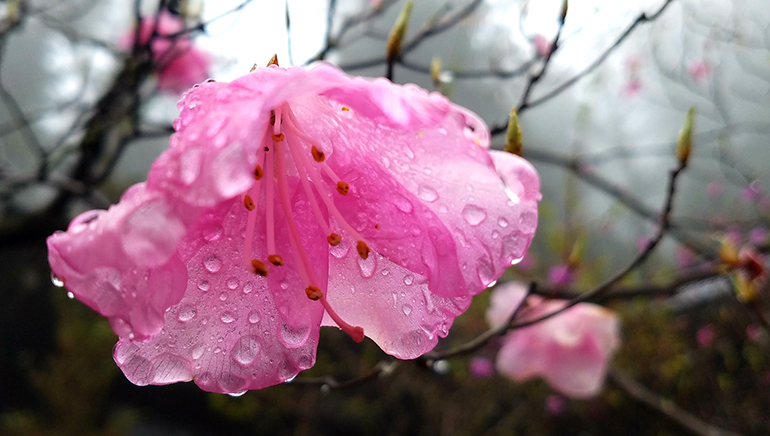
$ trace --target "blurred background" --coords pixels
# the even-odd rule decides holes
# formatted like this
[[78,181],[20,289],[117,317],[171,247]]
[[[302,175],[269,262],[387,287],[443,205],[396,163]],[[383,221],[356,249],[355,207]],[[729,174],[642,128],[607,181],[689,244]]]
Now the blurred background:
[[[649,260],[623,279],[618,295],[595,301],[619,313],[624,339],[602,393],[589,400],[569,400],[539,380],[518,384],[494,373],[495,342],[475,353],[427,365],[404,363],[390,368],[390,360],[369,340],[357,345],[336,329],[322,331],[317,364],[289,383],[236,397],[202,392],[193,384],[139,387],[128,382],[111,360],[116,337],[105,320],[52,284],[44,239],[83,210],[108,207],[130,185],[144,179],[153,160],[167,147],[182,90],[206,78],[230,81],[277,54],[281,66],[330,61],[351,74],[375,77],[387,75],[386,40],[405,2],[388,0],[25,0],[0,2],[0,406],[0,435],[225,435],[246,434],[511,435],[584,434],[589,435],[770,434],[770,347],[767,280],[749,282],[725,266],[725,250],[751,252],[763,270],[770,247],[770,147],[770,11],[765,0],[573,0],[562,22],[562,0],[420,0],[415,3],[401,51],[392,63],[392,80],[435,90],[482,116],[493,132],[493,148],[503,148],[509,110],[517,106],[524,139],[523,155],[539,169],[543,191],[538,232],[526,258],[506,274],[505,280],[536,281],[548,296],[566,298],[593,288],[643,251],[657,230],[669,172],[676,164],[674,146],[688,107],[695,106],[698,113],[690,165],[680,178],[668,232]],[[484,292],[456,322],[439,349],[467,342],[488,328],[483,318],[489,298]],[[140,18],[173,17],[174,26],[144,35],[134,30]],[[383,367],[389,368],[350,386],[337,385]],[[158,59],[158,51],[179,51],[167,59]]]

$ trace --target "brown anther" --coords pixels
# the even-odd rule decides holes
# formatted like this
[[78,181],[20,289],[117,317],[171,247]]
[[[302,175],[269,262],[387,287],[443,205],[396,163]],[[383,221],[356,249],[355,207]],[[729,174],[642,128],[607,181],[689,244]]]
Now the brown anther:
[[349,108],[345,106],[343,106],[342,109],[342,111],[350,111],[350,108]]
[[257,165],[254,172],[254,177],[256,180],[260,180],[263,178],[265,173],[264,172],[263,168],[259,165]]
[[285,136],[283,133],[278,133],[280,134],[273,134],[271,135],[273,140],[276,142],[280,142],[284,140]]
[[375,229],[379,229],[380,228],[379,224],[375,224]]
[[320,163],[324,161],[325,159],[325,153],[317,148],[314,144],[311,148],[311,153],[315,161]]
[[272,58],[270,60],[267,65],[267,67],[274,65],[278,66],[278,61],[277,54],[274,54]]
[[256,70],[257,68],[257,64],[256,63],[252,65],[254,66],[250,69],[249,73],[250,71],[250,73]]
[[246,208],[250,211],[252,211],[255,209],[255,205],[251,197],[248,194],[244,196],[244,204]]
[[267,277],[269,273],[267,265],[263,262],[257,259],[253,259],[252,258],[251,263],[254,269],[255,273],[263,277]]
[[362,241],[358,241],[356,247],[359,255],[362,259],[366,260],[369,256],[370,250],[366,242]]
[[306,294],[308,298],[314,301],[316,301],[323,297],[323,295],[321,291],[318,287],[311,285],[305,289]]
[[269,262],[276,266],[280,266],[284,265],[284,262],[281,256],[276,254],[272,254],[267,257]]
[[326,237],[328,242],[331,246],[337,246],[341,241],[341,237],[340,235],[335,233],[332,233]]
[[348,183],[342,181],[338,181],[340,182],[337,182],[337,191],[342,195],[348,195],[350,187]]
[[271,110],[270,115],[270,124],[274,126],[275,125],[276,115],[274,110]]

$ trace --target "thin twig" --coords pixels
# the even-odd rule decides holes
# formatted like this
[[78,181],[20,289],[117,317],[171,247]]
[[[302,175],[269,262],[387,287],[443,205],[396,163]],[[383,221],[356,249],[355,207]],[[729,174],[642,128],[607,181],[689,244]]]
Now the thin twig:
[[617,369],[611,368],[609,371],[609,377],[612,382],[632,398],[648,406],[654,410],[664,415],[668,418],[693,434],[701,436],[740,436],[737,433],[719,428],[711,424],[705,422],[681,408],[673,402],[662,397],[647,388],[623,372]]

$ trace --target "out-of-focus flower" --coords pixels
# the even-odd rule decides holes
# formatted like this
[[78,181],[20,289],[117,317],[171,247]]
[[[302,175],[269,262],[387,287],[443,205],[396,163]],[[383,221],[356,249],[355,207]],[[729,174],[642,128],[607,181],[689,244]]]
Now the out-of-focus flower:
[[758,202],[762,193],[762,189],[760,183],[755,181],[747,185],[743,190],[743,195],[746,200],[750,202]]
[[720,196],[724,192],[724,188],[722,182],[716,180],[711,182],[707,185],[707,192],[708,196],[712,197],[716,197]]
[[[164,11],[158,18],[157,25],[154,18],[143,18],[140,24],[139,35],[139,44],[145,44],[152,38],[151,48],[156,65],[158,77],[158,90],[181,94],[195,84],[206,80],[209,76],[209,70],[212,59],[208,53],[195,47],[187,35],[183,35],[176,37],[168,37],[184,30],[184,22],[178,17]],[[125,49],[130,49],[133,45],[136,31],[132,29],[123,36],[120,41],[120,46]],[[153,37],[153,31],[157,31],[157,36]]]
[[541,57],[545,58],[549,56],[553,48],[553,43],[544,36],[538,33],[533,39],[533,43],[536,51]]
[[566,399],[559,395],[551,395],[546,398],[546,406],[545,408],[548,413],[554,416],[559,416],[563,414],[566,410],[567,406]]
[[763,227],[757,227],[752,229],[750,233],[749,240],[753,245],[760,246],[766,244],[770,238],[770,233],[767,228]]
[[676,252],[677,266],[680,269],[686,269],[691,267],[695,264],[696,254],[692,250],[686,247],[679,247]]
[[473,376],[480,378],[488,378],[494,375],[495,370],[494,365],[489,359],[482,357],[474,357],[470,363],[470,371]]
[[533,166],[519,157],[489,150],[489,130],[475,115],[413,85],[399,86],[384,80],[354,78],[327,64],[308,68],[263,67],[230,83],[206,82],[188,92],[179,103],[180,114],[169,147],[153,164],[146,183],[135,185],[108,211],[91,211],[75,219],[66,232],[59,232],[48,238],[49,260],[54,273],[76,297],[107,317],[119,338],[113,357],[127,377],[138,385],[194,380],[203,390],[232,393],[281,383],[314,364],[320,324],[338,326],[358,341],[366,334],[386,352],[400,358],[414,358],[432,349],[471,300],[526,253],[536,228],[539,181]]
[[623,94],[628,97],[634,97],[638,95],[641,91],[643,87],[641,81],[637,78],[632,78],[625,82],[623,89]]
[[705,60],[701,59],[690,62],[687,68],[687,72],[691,79],[696,82],[705,81],[710,74],[711,70],[710,66],[707,64]]
[[558,287],[563,287],[568,286],[573,283],[574,277],[574,272],[572,267],[568,264],[554,266],[548,270],[548,275],[549,281],[553,286]]
[[764,331],[762,327],[756,324],[751,324],[746,327],[746,334],[747,338],[753,342],[759,342],[764,335]]
[[[496,366],[499,372],[516,381],[520,382],[539,376],[543,377],[551,387],[568,396],[582,398],[593,396],[599,391],[605,378],[608,363],[619,345],[619,322],[611,311],[593,304],[581,303],[556,316],[529,326],[509,332],[503,339],[503,344],[496,359]],[[488,323],[494,327],[504,324],[526,296],[526,286],[515,282],[509,282],[495,288],[491,297],[491,303],[486,315]],[[565,307],[566,301],[545,300],[536,296],[530,296],[527,300],[528,305],[521,317],[522,321],[535,319]]]
[[711,324],[707,324],[698,329],[696,336],[697,341],[700,346],[706,348],[710,348],[713,344],[716,338],[716,333],[714,328]]

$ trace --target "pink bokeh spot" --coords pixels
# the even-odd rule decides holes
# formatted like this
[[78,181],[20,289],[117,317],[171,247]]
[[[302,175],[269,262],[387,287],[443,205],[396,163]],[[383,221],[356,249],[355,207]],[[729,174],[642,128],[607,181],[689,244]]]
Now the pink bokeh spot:
[[690,62],[687,68],[687,72],[690,77],[693,81],[700,82],[707,80],[711,72],[711,68],[705,60],[701,59]]
[[708,348],[712,346],[716,338],[716,332],[714,328],[711,324],[707,324],[698,329],[696,334],[696,338],[697,342],[700,346],[704,348]]
[[534,37],[533,42],[535,49],[540,56],[544,58],[548,57],[553,49],[553,43],[544,36],[539,34]]
[[[511,331],[503,339],[503,344],[497,356],[496,365],[499,372],[517,382],[522,382],[535,377],[543,377],[550,386],[565,395],[577,398],[586,398],[598,394],[604,381],[609,361],[620,344],[618,319],[612,312],[602,307],[586,303],[581,303],[556,316],[527,327]],[[488,323],[495,328],[507,320],[526,295],[526,286],[516,282],[509,282],[495,288],[491,297],[491,303],[486,315]],[[527,300],[528,307],[521,313],[521,320],[535,319],[565,307],[566,301],[547,300],[531,295]]]
[[548,270],[548,275],[549,281],[553,286],[558,287],[564,287],[568,286],[572,284],[574,280],[574,272],[572,267],[568,264],[554,266]]
[[510,154],[489,150],[489,131],[479,118],[441,96],[410,85],[400,86],[383,79],[354,78],[325,63],[307,68],[263,67],[230,83],[204,82],[183,95],[169,148],[153,163],[146,182],[130,188],[110,210],[88,212],[75,219],[66,232],[58,232],[47,239],[51,268],[71,293],[108,319],[119,338],[113,357],[128,379],[137,385],[166,384],[192,380],[205,391],[231,393],[279,384],[314,364],[321,324],[338,327],[358,341],[366,335],[391,356],[412,359],[432,349],[470,302],[526,253],[537,226],[537,204],[541,197],[538,175],[529,162]]
[[[206,80],[209,76],[209,71],[212,61],[210,54],[195,47],[189,37],[185,35],[175,38],[164,38],[163,36],[173,35],[184,29],[184,22],[178,17],[164,11],[158,18],[157,25],[154,17],[141,19],[139,33],[139,40],[140,44],[146,44],[152,36],[153,30],[157,31],[157,35],[153,40],[151,46],[153,54],[153,60],[157,63],[158,85],[159,90],[179,95],[195,84]],[[136,31],[132,29],[123,36],[119,42],[120,47],[127,50],[133,46]]]
[[470,371],[473,376],[480,378],[488,378],[494,376],[495,370],[493,362],[486,358],[482,357],[474,357],[470,362]]
[[722,182],[716,180],[711,182],[710,182],[707,187],[707,193],[709,197],[719,197],[724,191],[724,187]]

